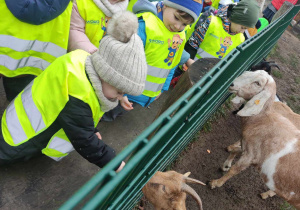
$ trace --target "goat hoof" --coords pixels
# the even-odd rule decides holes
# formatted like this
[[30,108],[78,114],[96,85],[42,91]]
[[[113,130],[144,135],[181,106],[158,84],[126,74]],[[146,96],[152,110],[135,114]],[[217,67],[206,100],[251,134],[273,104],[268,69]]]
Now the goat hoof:
[[227,166],[224,166],[220,169],[224,172],[225,172],[229,171],[230,167],[226,165]]
[[213,189],[217,187],[217,180],[213,180],[209,182],[209,185],[211,189]]

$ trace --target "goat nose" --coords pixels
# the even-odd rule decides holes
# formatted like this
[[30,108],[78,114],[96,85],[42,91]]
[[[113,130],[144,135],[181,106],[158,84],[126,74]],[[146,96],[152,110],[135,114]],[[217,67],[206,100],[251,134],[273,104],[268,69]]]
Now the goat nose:
[[234,85],[232,82],[230,86],[233,87]]

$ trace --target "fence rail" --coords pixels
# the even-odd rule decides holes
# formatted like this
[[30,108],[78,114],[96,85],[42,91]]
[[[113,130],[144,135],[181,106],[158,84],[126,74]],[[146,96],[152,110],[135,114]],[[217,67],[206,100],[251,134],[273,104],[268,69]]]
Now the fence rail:
[[[141,189],[157,170],[164,170],[169,164],[173,162],[180,153],[185,148],[207,120],[224,101],[229,95],[227,89],[235,78],[254,64],[256,64],[267,56],[300,8],[300,6],[295,6],[259,33],[239,46],[218,63],[198,82],[156,120],[139,136],[130,144],[112,161],[90,180],[77,192],[60,208],[60,210],[81,208],[86,210],[95,209],[132,209],[142,195]],[[122,160],[128,158],[126,166],[118,175],[114,170]],[[151,137],[151,141],[147,141],[153,131],[157,132]]]

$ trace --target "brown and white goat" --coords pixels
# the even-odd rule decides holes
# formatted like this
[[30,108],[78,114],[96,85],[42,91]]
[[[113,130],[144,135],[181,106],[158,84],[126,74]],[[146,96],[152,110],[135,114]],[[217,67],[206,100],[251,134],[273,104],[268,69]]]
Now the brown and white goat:
[[142,191],[149,202],[154,206],[156,210],[185,210],[186,208],[185,199],[186,201],[186,193],[192,196],[197,202],[200,210],[202,210],[202,202],[199,196],[187,183],[194,183],[206,185],[200,181],[188,177],[190,172],[183,175],[175,171],[171,171],[163,172],[157,171],[154,175],[143,188]]
[[300,121],[299,123],[300,116],[294,113],[285,105],[278,102],[274,102],[276,91],[276,84],[272,77],[264,71],[257,71],[253,72],[245,72],[239,77],[235,79],[229,90],[231,92],[248,101],[242,109],[237,114],[242,117],[242,133],[241,148],[237,142],[228,148],[233,158],[237,152],[242,152],[240,159],[230,168],[231,162],[224,163],[223,170],[229,170],[222,178],[210,182],[211,188],[220,187],[229,179],[251,165],[255,166],[260,172],[263,180],[271,191],[266,193],[274,192],[285,199],[291,204],[300,210],[300,166],[299,162],[300,154]]

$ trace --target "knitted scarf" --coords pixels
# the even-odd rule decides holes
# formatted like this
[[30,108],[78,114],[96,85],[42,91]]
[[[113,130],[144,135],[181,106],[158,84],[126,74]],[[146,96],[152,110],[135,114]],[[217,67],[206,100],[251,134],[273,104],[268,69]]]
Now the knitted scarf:
[[93,60],[97,60],[97,56],[101,56],[97,53],[94,53],[94,54],[87,57],[85,64],[86,64],[85,69],[88,75],[94,89],[99,101],[101,109],[104,112],[106,112],[114,108],[118,105],[118,100],[116,99],[112,100],[105,97],[103,93],[101,80],[100,79],[96,71],[95,70],[95,66],[92,64],[94,63]]
[[110,0],[93,0],[93,1],[104,14],[109,17],[113,17],[111,16],[116,13],[121,11],[125,11],[127,8],[128,4],[128,0],[117,2],[116,4],[112,4],[108,1]]

